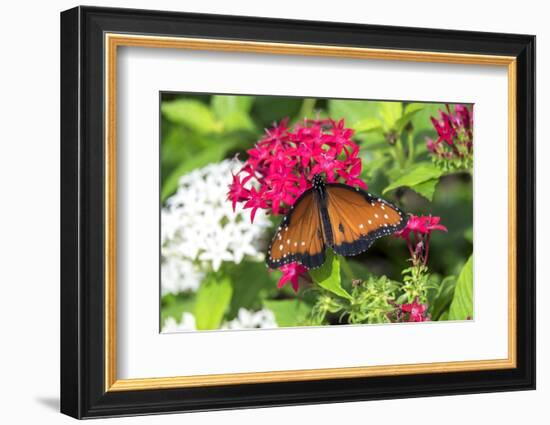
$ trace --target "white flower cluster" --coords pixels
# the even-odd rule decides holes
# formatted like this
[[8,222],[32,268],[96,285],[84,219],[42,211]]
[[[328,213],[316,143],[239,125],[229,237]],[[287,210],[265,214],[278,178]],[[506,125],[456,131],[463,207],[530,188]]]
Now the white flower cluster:
[[237,172],[243,164],[235,160],[226,160],[193,171],[180,178],[178,191],[168,199],[161,213],[162,267],[162,294],[170,292],[193,291],[197,289],[204,274],[209,268],[218,271],[223,261],[239,264],[245,256],[253,257],[259,261],[263,260],[263,240],[265,229],[270,226],[270,222],[263,211],[258,211],[254,223],[250,223],[248,211],[244,211],[238,204],[234,213],[227,197],[228,186],[232,180],[232,172]]
[[179,323],[172,317],[168,317],[164,322],[162,329],[162,333],[169,333],[187,331],[192,331],[196,330],[196,322],[195,318],[193,314],[188,312],[183,312],[181,320]]
[[[278,326],[272,311],[268,309],[264,309],[257,311],[251,311],[240,307],[237,317],[229,322],[225,322],[220,328],[221,329],[242,330],[240,329],[277,328]],[[164,322],[162,329],[162,333],[172,333],[177,332],[192,331],[196,330],[196,321],[194,315],[188,312],[184,312],[179,323],[172,317],[167,318]]]
[[240,307],[237,317],[231,321],[227,322],[222,325],[221,329],[245,329],[268,328],[277,328],[278,326],[272,311],[268,309],[263,309],[255,312]]

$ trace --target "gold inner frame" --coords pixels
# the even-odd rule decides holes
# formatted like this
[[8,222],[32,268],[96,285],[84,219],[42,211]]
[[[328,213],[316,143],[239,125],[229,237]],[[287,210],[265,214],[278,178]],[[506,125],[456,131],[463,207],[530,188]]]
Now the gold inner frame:
[[[105,391],[120,391],[260,383],[416,374],[421,373],[438,373],[516,368],[516,189],[516,58],[512,56],[502,56],[382,49],[245,41],[202,39],[106,33],[105,41],[105,204]],[[508,76],[508,301],[508,357],[504,359],[353,367],[207,375],[118,379],[116,371],[117,354],[116,311],[116,267],[117,263],[116,192],[116,149],[117,49],[121,46],[240,52],[292,55],[317,56],[400,61],[502,66],[507,68]]]

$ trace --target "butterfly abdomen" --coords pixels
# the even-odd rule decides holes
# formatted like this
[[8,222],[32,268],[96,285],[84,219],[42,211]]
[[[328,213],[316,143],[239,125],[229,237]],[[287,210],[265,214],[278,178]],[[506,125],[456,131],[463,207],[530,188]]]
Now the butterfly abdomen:
[[331,247],[332,247],[334,239],[332,223],[331,223],[327,207],[327,197],[326,186],[324,182],[320,176],[316,175],[313,181],[313,189],[316,195],[314,195],[317,199],[317,203],[319,206],[319,211],[321,218],[322,230],[326,244]]
[[329,217],[328,212],[324,207],[321,211],[321,216],[323,228],[323,231],[327,245],[332,247],[333,246],[334,236],[332,230],[332,228]]

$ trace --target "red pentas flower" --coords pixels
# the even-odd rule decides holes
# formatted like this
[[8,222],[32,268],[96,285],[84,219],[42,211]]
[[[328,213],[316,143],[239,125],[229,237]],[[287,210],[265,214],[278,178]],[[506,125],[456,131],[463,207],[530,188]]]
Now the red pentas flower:
[[453,144],[453,139],[456,134],[456,131],[453,125],[453,121],[450,115],[443,112],[444,111],[439,111],[440,115],[439,119],[432,117],[431,118],[432,123],[439,136],[437,143],[444,141],[451,145]]
[[244,186],[250,178],[250,176],[246,176],[243,180],[237,175],[232,175],[232,183],[230,186],[230,190],[227,196],[231,199],[233,211],[235,211],[236,203],[245,201],[250,199],[251,195],[250,190],[246,189]]
[[473,126],[473,112],[467,107],[458,103],[455,107],[455,114],[451,115],[454,124],[456,128],[460,129],[471,130]]
[[409,219],[405,228],[400,231],[395,233],[395,237],[400,237],[404,239],[408,239],[411,232],[415,233],[418,235],[425,235],[430,233],[434,230],[441,230],[446,232],[447,228],[440,224],[440,217],[434,216],[421,216],[411,215]]
[[421,322],[429,320],[426,316],[427,306],[426,304],[422,304],[418,302],[418,299],[414,299],[413,303],[407,304],[401,304],[401,311],[408,314],[408,322]]
[[299,278],[307,272],[307,268],[300,264],[296,263],[291,263],[278,268],[282,272],[282,276],[277,285],[279,289],[283,287],[286,283],[290,282],[295,292],[297,292],[299,288]]
[[439,230],[447,232],[447,229],[444,225],[440,224],[440,217],[434,216],[419,216],[411,215],[405,228],[395,233],[394,236],[405,240],[414,265],[427,264],[429,254],[430,236],[432,231]]
[[[251,208],[251,221],[253,223],[256,212],[259,208],[263,209],[267,208],[267,203],[263,199],[263,195],[261,191],[266,189],[261,189],[258,192],[254,186],[248,193],[248,199],[245,199],[246,201],[243,208]],[[235,204],[233,203],[233,209]]]
[[435,158],[444,162],[447,168],[468,168],[472,166],[473,143],[473,112],[472,108],[461,104],[456,104],[453,111],[449,105],[446,105],[446,112],[439,110],[439,117],[431,117],[432,124],[438,135],[437,139],[426,138],[426,146],[429,152],[433,154]]
[[441,230],[447,232],[447,228],[439,223],[440,223],[440,217],[434,216],[424,216],[426,217],[422,217],[424,228],[424,233],[428,233],[434,230]]
[[[234,178],[229,188],[228,197],[235,208],[236,203],[244,203],[244,208],[251,208],[251,220],[258,208],[266,209],[274,215],[284,214],[300,195],[311,186],[311,182],[315,174],[323,174],[327,182],[340,181],[352,186],[368,187],[359,177],[361,173],[361,163],[358,146],[351,140],[353,130],[345,127],[345,120],[336,121],[329,119],[304,120],[289,129],[287,118],[266,131],[265,135],[248,152],[248,157],[244,165]],[[244,189],[244,183],[250,184]]]

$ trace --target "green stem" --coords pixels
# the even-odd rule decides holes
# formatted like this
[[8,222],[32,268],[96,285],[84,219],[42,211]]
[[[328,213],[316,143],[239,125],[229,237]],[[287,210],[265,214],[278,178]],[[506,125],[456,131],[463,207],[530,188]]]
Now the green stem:
[[409,165],[413,163],[415,151],[414,153],[414,138],[412,132],[409,132],[407,137],[408,145],[408,163]]
[[298,120],[301,120],[305,118],[311,119],[315,117],[313,117],[316,100],[315,98],[304,98],[299,112],[298,115]]
[[397,139],[394,146],[396,155],[396,159],[401,169],[405,169],[405,161],[403,145],[401,134]]

